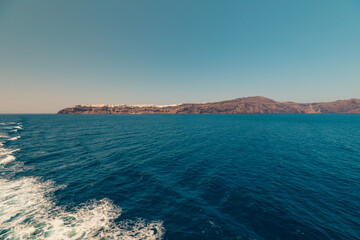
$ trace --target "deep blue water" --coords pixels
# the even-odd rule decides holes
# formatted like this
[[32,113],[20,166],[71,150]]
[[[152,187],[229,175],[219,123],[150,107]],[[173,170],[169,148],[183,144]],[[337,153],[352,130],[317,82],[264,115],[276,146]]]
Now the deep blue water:
[[118,239],[331,239],[360,239],[360,115],[78,115],[0,115],[0,209],[0,239],[20,237],[35,239],[49,238]]

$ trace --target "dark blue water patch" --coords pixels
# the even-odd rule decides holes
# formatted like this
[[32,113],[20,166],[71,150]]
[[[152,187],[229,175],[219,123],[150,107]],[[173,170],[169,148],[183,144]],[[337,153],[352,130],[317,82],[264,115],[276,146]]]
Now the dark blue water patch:
[[360,239],[360,115],[82,115],[78,116],[62,115],[0,115],[0,122],[16,122],[22,124],[23,130],[9,134],[22,136],[18,140],[5,142],[6,147],[22,149],[15,153],[16,161],[24,163],[23,170],[15,173],[14,179],[25,177],[41,177],[42,181],[50,180],[66,187],[55,191],[56,205],[71,209],[93,200],[110,199],[124,211],[117,221],[140,218],[150,222],[161,220],[165,229],[164,239]]

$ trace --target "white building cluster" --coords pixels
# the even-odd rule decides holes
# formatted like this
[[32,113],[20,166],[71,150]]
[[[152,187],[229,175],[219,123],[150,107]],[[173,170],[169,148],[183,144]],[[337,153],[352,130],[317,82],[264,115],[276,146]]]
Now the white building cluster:
[[119,104],[80,104],[82,105],[77,105],[74,107],[91,107],[95,108],[106,107],[112,108],[117,107],[155,107],[160,108],[171,107],[180,105],[180,104],[162,105],[155,105],[151,104],[141,105],[137,105]]

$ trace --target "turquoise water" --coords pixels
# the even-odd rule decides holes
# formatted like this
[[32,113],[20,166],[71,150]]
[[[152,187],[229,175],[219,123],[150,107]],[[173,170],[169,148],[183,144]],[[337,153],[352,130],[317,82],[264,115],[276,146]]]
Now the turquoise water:
[[360,115],[78,115],[0,115],[0,239],[127,239],[360,239]]

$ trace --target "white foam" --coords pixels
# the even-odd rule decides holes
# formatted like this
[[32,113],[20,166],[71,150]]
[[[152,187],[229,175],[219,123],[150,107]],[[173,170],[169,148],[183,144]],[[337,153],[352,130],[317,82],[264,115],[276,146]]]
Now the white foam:
[[0,160],[0,164],[6,164],[11,162],[15,160],[16,158],[15,157],[11,155],[7,155],[6,157]]
[[21,150],[19,149],[10,149],[0,148],[0,157],[8,155],[13,153],[14,152]]
[[6,140],[13,141],[18,139],[22,136],[15,136],[17,137],[13,137]]
[[35,177],[26,177],[16,180],[9,180],[0,178],[0,228],[4,231],[0,231],[0,239],[103,239],[161,239],[164,230],[161,222],[156,221],[148,223],[140,219],[134,221],[130,220],[123,221],[117,224],[113,221],[121,215],[121,209],[107,199],[92,202],[88,204],[70,211],[62,207],[56,205],[53,200],[53,192],[57,189],[51,181],[44,182]]
[[4,134],[0,134],[0,138],[8,138],[8,136]]
[[1,122],[0,125],[11,125],[16,124],[20,124],[22,123],[10,122]]
[[1,128],[4,129],[8,129],[13,131],[16,130],[17,131],[18,130],[22,130],[23,129],[21,125],[17,125],[19,126],[6,126]]

